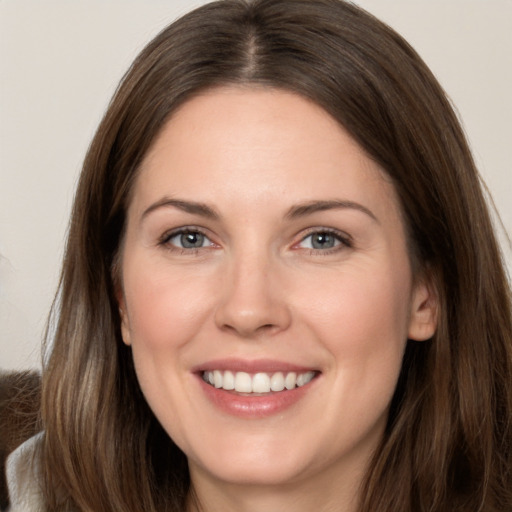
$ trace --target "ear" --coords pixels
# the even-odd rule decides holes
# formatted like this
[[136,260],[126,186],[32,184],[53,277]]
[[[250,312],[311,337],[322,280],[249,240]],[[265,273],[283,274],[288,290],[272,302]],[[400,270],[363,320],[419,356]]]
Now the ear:
[[126,302],[122,291],[118,290],[116,293],[116,296],[119,308],[119,314],[121,323],[120,325],[122,338],[124,343],[128,346],[132,345],[131,344],[131,338],[130,334],[129,321],[126,308]]
[[408,335],[409,340],[424,341],[430,339],[434,334],[437,328],[438,312],[438,297],[434,286],[432,280],[425,277],[418,280],[413,290],[411,301],[411,306]]
[[130,330],[125,298],[122,284],[121,265],[121,249],[119,249],[114,259],[111,270],[111,273],[115,297],[118,305],[120,323],[121,335],[125,345],[130,346],[131,342]]

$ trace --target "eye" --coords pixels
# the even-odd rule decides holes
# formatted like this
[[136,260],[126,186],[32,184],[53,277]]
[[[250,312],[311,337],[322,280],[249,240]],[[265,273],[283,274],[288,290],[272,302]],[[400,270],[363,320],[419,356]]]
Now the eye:
[[307,249],[324,251],[333,249],[342,248],[342,246],[350,247],[351,245],[349,237],[333,231],[327,230],[318,230],[308,234],[299,242],[298,247]]
[[162,245],[170,245],[180,249],[197,249],[214,245],[212,241],[203,233],[199,231],[191,229],[182,229],[165,235],[161,241]]

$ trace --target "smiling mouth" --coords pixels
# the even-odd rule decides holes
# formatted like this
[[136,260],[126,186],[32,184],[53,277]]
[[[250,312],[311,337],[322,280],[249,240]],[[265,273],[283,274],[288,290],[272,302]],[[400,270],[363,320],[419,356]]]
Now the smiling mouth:
[[312,381],[319,372],[314,371],[309,371],[300,373],[296,372],[281,372],[267,373],[261,372],[252,374],[244,372],[236,372],[228,371],[215,370],[202,372],[202,379],[207,383],[216,388],[240,393],[255,394],[259,394],[288,391],[305,385]]

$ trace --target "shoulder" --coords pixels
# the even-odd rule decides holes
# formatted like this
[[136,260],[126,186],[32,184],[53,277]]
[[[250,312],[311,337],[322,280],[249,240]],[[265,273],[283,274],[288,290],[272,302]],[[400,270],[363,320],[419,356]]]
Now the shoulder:
[[10,454],[7,460],[6,469],[7,482],[8,486],[11,505],[8,512],[40,512],[43,508],[43,504],[41,480],[41,473],[38,452],[38,448],[42,439],[43,433],[39,433],[26,441]]

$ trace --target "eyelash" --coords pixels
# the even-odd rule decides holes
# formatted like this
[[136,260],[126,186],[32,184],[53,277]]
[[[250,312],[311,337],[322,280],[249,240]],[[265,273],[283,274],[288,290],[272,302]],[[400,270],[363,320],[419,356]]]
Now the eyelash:
[[304,236],[301,239],[295,246],[304,242],[305,240],[314,235],[325,235],[332,236],[338,244],[331,248],[325,249],[311,248],[307,249],[310,255],[314,255],[327,256],[353,247],[353,242],[350,236],[347,234],[331,228],[313,228]]
[[[167,248],[168,250],[177,252],[180,254],[192,255],[196,254],[201,250],[213,246],[214,244],[205,232],[198,228],[192,226],[190,227],[184,227],[167,232],[162,235],[158,241],[158,245]],[[211,244],[203,247],[190,247],[192,248],[179,247],[169,242],[174,238],[181,235],[188,235],[200,235],[205,237]]]
[[[201,249],[206,249],[215,245],[204,231],[198,228],[192,226],[190,227],[184,227],[167,232],[162,235],[159,240],[157,245],[165,247],[171,251],[179,252],[181,254],[193,255],[198,253]],[[333,237],[337,243],[334,247],[326,249],[314,248],[307,248],[308,253],[315,256],[319,255],[326,256],[336,253],[345,249],[353,247],[353,242],[350,236],[345,233],[329,228],[312,228],[308,233],[301,238],[299,242],[296,243],[292,246],[295,248],[306,240],[314,235],[325,235]],[[188,234],[204,236],[206,240],[210,241],[210,244],[206,246],[185,248],[177,246],[169,242],[175,237]]]

